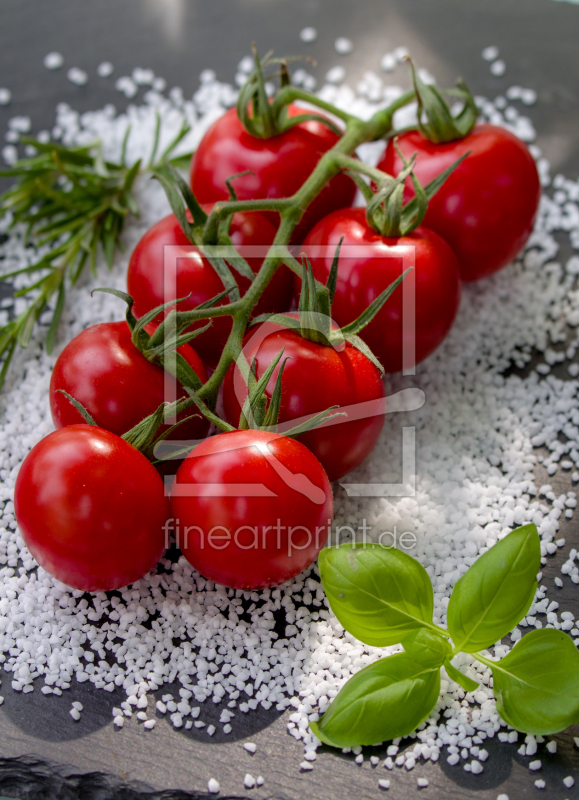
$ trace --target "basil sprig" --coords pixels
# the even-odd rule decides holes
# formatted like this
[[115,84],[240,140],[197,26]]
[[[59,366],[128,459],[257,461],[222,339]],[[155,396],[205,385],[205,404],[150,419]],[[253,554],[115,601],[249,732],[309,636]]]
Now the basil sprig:
[[548,627],[528,633],[501,661],[492,661],[477,651],[491,647],[516,626],[527,613],[535,595],[540,564],[540,540],[535,524],[515,529],[481,556],[456,583],[447,610],[448,631],[433,623],[433,588],[425,569],[408,554],[376,544],[347,544],[322,550],[319,561],[321,579],[332,610],[346,630],[365,643],[379,647],[401,643],[405,652],[385,657],[355,674],[344,686],[321,719],[309,725],[321,742],[340,748],[375,744],[411,733],[432,713],[440,693],[440,667],[467,691],[475,691],[478,684],[455,667],[450,660],[460,652],[468,652],[491,669],[498,712],[507,723],[521,732],[544,735],[558,732],[579,721],[579,652],[567,634]]

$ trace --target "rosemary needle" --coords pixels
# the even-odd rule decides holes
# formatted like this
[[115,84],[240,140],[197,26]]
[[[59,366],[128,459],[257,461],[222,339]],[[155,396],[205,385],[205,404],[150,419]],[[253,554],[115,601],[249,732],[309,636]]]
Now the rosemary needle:
[[140,160],[131,165],[126,165],[126,147],[131,128],[127,128],[119,164],[104,160],[100,143],[85,147],[67,147],[53,142],[43,143],[31,137],[22,137],[20,142],[34,147],[37,151],[34,156],[17,161],[11,169],[0,171],[0,177],[14,178],[15,184],[0,197],[0,218],[11,214],[11,226],[24,225],[28,241],[36,248],[43,247],[44,254],[32,265],[1,275],[0,280],[8,280],[24,274],[35,276],[29,285],[14,293],[15,297],[28,296],[30,300],[25,309],[0,328],[0,357],[3,361],[0,371],[0,389],[3,383],[16,346],[27,347],[38,318],[52,304],[52,314],[46,337],[46,351],[51,352],[65,303],[67,286],[75,284],[87,266],[96,274],[97,256],[101,250],[108,266],[112,268],[115,252],[121,248],[120,236],[129,215],[138,216],[139,210],[133,192],[134,182],[138,174],[147,171],[153,174],[168,163],[178,168],[187,165],[191,154],[173,157],[174,151],[191,128],[185,123],[163,153],[157,158],[160,122],[158,117],[154,148],[148,165],[144,168]]

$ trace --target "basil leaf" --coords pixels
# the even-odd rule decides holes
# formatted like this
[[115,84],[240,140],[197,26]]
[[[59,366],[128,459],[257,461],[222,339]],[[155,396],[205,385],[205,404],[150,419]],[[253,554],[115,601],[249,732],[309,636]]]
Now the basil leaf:
[[362,745],[374,745],[393,738],[409,734],[428,717],[438,700],[440,689],[440,670],[427,668],[415,662],[403,652],[380,660],[358,672],[346,683],[320,721],[310,723],[311,730],[324,743],[340,748]]
[[527,633],[507,656],[498,662],[485,662],[491,667],[493,674],[493,683],[498,712],[505,721],[515,729],[526,733],[543,735],[556,733],[579,721],[579,652],[568,635],[555,629],[544,628]]
[[470,692],[474,691],[481,685],[465,675],[452,665],[450,657],[447,657],[444,662],[444,666],[447,673],[450,678],[461,686],[465,691]]
[[408,635],[402,640],[402,644],[407,655],[416,662],[431,668],[440,668],[452,651],[451,645],[441,634],[426,628],[419,628]]
[[533,600],[537,586],[536,576],[540,568],[540,541],[535,524],[531,524],[513,531],[482,555],[456,583],[448,605],[447,616],[448,629],[455,645],[455,651],[474,652],[488,648],[512,630],[525,615]]
[[401,551],[376,544],[364,544],[360,543],[324,548],[319,555],[319,567],[322,583],[332,610],[345,629],[364,643],[375,646],[385,646],[399,643],[411,631],[424,626],[432,628],[433,602],[433,591],[430,579],[424,568],[416,560]]

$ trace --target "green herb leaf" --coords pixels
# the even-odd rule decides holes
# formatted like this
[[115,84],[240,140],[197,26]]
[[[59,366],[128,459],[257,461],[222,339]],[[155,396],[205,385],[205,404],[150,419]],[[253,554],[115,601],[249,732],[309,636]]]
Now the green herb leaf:
[[437,701],[440,689],[440,670],[428,668],[415,662],[404,652],[383,659],[365,668],[353,676],[344,686],[320,721],[310,723],[311,730],[323,742],[329,745],[342,748],[363,745],[376,745],[393,738],[409,734],[429,716]]
[[449,677],[461,686],[465,691],[470,692],[474,691],[478,688],[480,684],[465,675],[452,665],[450,657],[447,657],[444,662],[444,666]]
[[81,415],[87,424],[93,426],[97,426],[97,424],[86,408],[77,400],[68,393],[61,389],[57,389],[57,391],[65,396],[74,407]]
[[455,586],[448,605],[447,618],[448,629],[457,651],[474,652],[488,648],[508,633],[525,615],[533,600],[537,586],[536,576],[540,568],[540,541],[535,524],[530,524],[512,532],[481,556],[460,579]]
[[426,628],[420,628],[407,635],[401,642],[407,655],[417,663],[430,668],[440,668],[452,651],[452,647],[446,638],[441,634]]
[[319,567],[322,583],[332,610],[342,625],[354,636],[370,646],[385,646],[395,644],[417,628],[432,627],[433,603],[433,590],[429,576],[421,564],[404,552],[376,544],[357,543],[324,548],[319,555]]
[[[67,147],[53,142],[43,143],[29,137],[21,137],[21,143],[31,145],[38,151],[34,156],[17,161],[11,169],[1,174],[15,179],[15,184],[0,196],[0,219],[10,213],[13,225],[24,225],[31,245],[35,247],[48,246],[48,252],[36,263],[3,275],[3,281],[21,274],[40,275],[27,286],[14,294],[22,296],[37,292],[35,298],[19,317],[0,328],[0,339],[5,345],[0,354],[4,354],[4,364],[0,374],[0,387],[5,376],[16,343],[26,348],[39,317],[55,298],[54,310],[46,338],[47,352],[51,351],[56,338],[58,326],[64,307],[67,287],[76,283],[87,265],[95,272],[98,251],[102,252],[107,263],[111,268],[116,250],[122,249],[120,239],[127,217],[138,214],[137,203],[131,192],[141,165],[139,160],[128,168],[124,159],[130,126],[126,130],[120,163],[115,164],[104,159],[100,143],[85,147]],[[182,133],[163,154],[163,158],[170,158],[174,148],[188,129],[185,125]]]
[[562,631],[545,628],[530,632],[521,639],[507,656],[498,662],[483,661],[492,668],[497,709],[502,718],[515,729],[535,735],[544,735],[558,732],[579,721],[579,653],[570,637]]

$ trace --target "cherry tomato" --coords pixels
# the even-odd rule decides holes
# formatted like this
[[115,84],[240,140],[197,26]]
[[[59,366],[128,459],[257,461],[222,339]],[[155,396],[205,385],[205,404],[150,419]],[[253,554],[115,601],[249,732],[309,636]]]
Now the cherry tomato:
[[[53,422],[57,428],[84,422],[81,414],[59,390],[64,390],[83,405],[99,426],[120,436],[157,409],[162,402],[168,402],[187,396],[182,386],[175,383],[162,368],[148,361],[132,343],[130,330],[126,321],[111,323],[103,323],[92,326],[77,335],[64,349],[58,358],[51,377],[49,397]],[[178,427],[168,438],[173,439],[203,439],[207,433],[210,424],[200,416],[195,416]],[[208,376],[201,360],[190,345],[184,345],[178,350],[204,383]],[[180,413],[178,420],[196,413],[193,408]],[[166,424],[159,432],[168,429]],[[170,382],[165,386],[167,377]]]
[[338,211],[322,220],[309,234],[302,248],[309,254],[315,278],[326,283],[336,247],[343,236],[332,315],[337,324],[344,326],[358,318],[368,305],[404,271],[403,259],[389,250],[394,246],[410,246],[413,250],[415,293],[413,308],[415,317],[414,336],[411,329],[406,333],[403,326],[403,287],[399,286],[371,322],[359,333],[389,374],[403,368],[403,343],[408,345],[406,367],[421,362],[437,348],[447,335],[455,318],[460,303],[460,276],[456,257],[446,242],[433,231],[420,227],[405,237],[393,238],[383,237],[368,225],[363,207]]
[[[239,200],[289,197],[295,193],[310,175],[322,155],[336,144],[338,136],[320,121],[307,121],[268,139],[255,138],[245,130],[237,115],[236,108],[231,108],[209,128],[198,147],[191,162],[191,186],[199,202],[210,203],[228,199],[229,195],[225,180],[248,169],[253,173],[236,178],[233,185]],[[334,177],[311,203],[294,234],[293,241],[301,242],[306,233],[319,219],[339,208],[351,206],[357,189],[348,176],[341,174]],[[290,117],[304,113],[304,109],[290,104],[288,111]],[[267,212],[276,227],[279,223],[279,214]]]
[[26,457],[18,473],[15,490],[15,515],[24,540],[32,555],[43,568],[57,579],[74,588],[86,591],[106,591],[120,588],[138,580],[155,566],[165,549],[165,524],[169,515],[169,505],[161,479],[152,465],[139,451],[111,432],[92,426],[83,424],[65,427],[50,434],[38,443]]
[[314,561],[326,541],[333,513],[333,498],[330,484],[321,464],[303,444],[292,439],[269,432],[244,429],[208,438],[191,452],[178,470],[171,494],[171,511],[178,545],[186,558],[201,574],[217,583],[236,589],[251,590],[279,585],[297,575]]
[[[434,144],[415,131],[399,135],[397,145],[407,160],[417,152],[415,175],[424,186],[466,153],[471,152],[430,201],[424,224],[444,238],[457,255],[463,280],[472,281],[488,276],[507,265],[521,250],[532,231],[541,193],[540,183],[535,163],[525,144],[509,131],[497,126],[480,123],[464,139],[442,144]],[[391,139],[379,168],[392,175],[397,175],[403,165]],[[409,183],[406,188],[408,198],[414,194]]]
[[[179,304],[180,311],[190,309],[214,297],[224,290],[223,283],[211,265],[189,241],[183,232],[175,216],[171,214],[158,222],[142,237],[131,256],[127,279],[128,292],[134,299],[134,314],[139,317],[165,302],[190,295],[189,299]],[[230,236],[235,246],[269,246],[273,241],[276,232],[270,222],[260,213],[239,213],[234,215],[230,230]],[[257,304],[254,314],[285,311],[291,305],[292,285],[292,273],[283,265],[278,270]],[[211,328],[194,340],[196,350],[207,365],[215,367],[231,329],[231,317],[222,317],[213,319]],[[241,293],[245,292],[250,284],[249,280],[235,273]],[[263,256],[246,259],[256,273],[263,260]],[[165,246],[177,246],[184,249],[180,256],[168,250],[165,264]]]
[[[384,387],[378,370],[362,353],[349,344],[339,351],[331,347],[309,341],[296,332],[275,324],[267,323],[259,326],[246,337],[243,351],[249,363],[255,358],[259,379],[283,347],[286,360],[282,380],[282,397],[279,419],[280,423],[315,414],[336,405],[348,415],[327,426],[318,427],[299,436],[299,440],[311,450],[321,463],[331,481],[337,480],[358,466],[373,449],[384,424]],[[231,424],[238,425],[242,405],[247,396],[247,386],[237,365],[233,364],[226,375],[223,398],[225,415]],[[277,365],[265,393],[271,398],[279,369]]]

